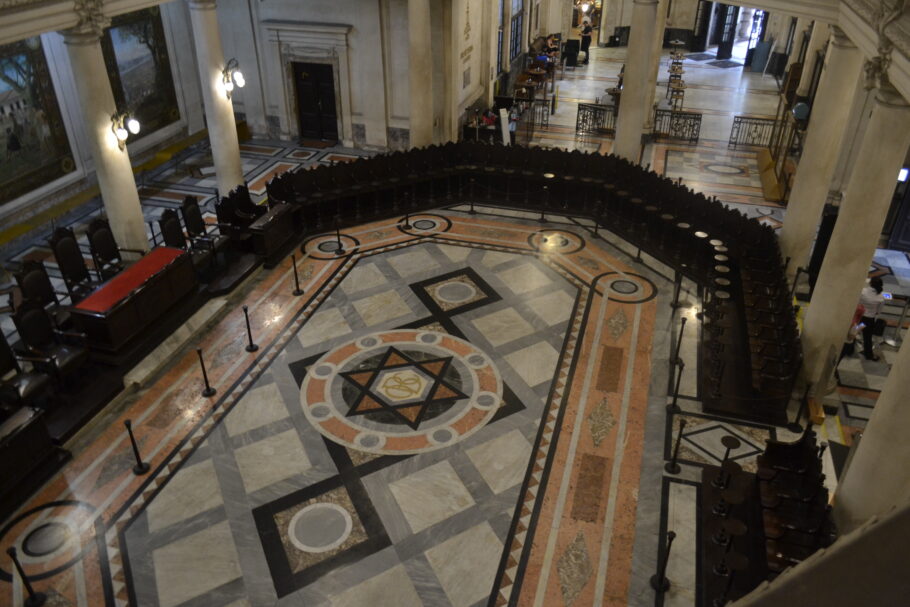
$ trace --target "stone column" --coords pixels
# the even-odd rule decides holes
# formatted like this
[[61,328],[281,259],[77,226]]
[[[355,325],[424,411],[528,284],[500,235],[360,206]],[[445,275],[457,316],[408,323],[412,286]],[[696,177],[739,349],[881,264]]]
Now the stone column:
[[[796,94],[797,98],[806,98],[809,94],[812,78],[812,74],[815,70],[817,55],[828,40],[830,35],[830,29],[828,24],[815,20],[806,53],[804,64],[799,85]],[[845,37],[842,31],[838,30],[841,37]]]
[[626,64],[624,84],[617,121],[613,153],[634,162],[638,162],[641,150],[641,141],[646,114],[650,109],[645,106],[648,91],[655,89],[656,81],[649,79],[652,63],[658,59],[653,56],[653,43],[657,28],[657,16],[658,0],[634,0],[630,36]]
[[232,102],[227,96],[223,83],[223,71],[227,63],[223,51],[214,0],[189,0],[190,15],[203,96],[208,131],[219,193],[222,196],[244,183],[236,125]]
[[[839,214],[804,322],[802,338],[806,379],[816,387],[812,391],[817,395],[826,393],[831,380],[833,367],[841,348],[868,272],[893,195],[898,174],[910,145],[910,107],[891,85],[885,84],[877,90],[870,115],[844,195]],[[907,377],[897,373],[904,383]]]
[[832,42],[828,48],[825,67],[821,77],[809,124],[806,142],[797,170],[780,236],[780,244],[785,258],[789,257],[788,275],[792,278],[798,267],[806,265],[837,161],[851,109],[850,98],[860,76],[862,64],[862,54],[839,28],[835,27]]
[[112,128],[112,117],[118,113],[100,43],[100,36],[106,24],[102,20],[80,25],[73,29],[62,32],[73,74],[83,123],[89,139],[91,151],[105,212],[115,239],[120,247],[147,251],[149,247],[143,214],[127,147],[121,150]]
[[646,91],[646,111],[643,130],[650,133],[653,129],[654,121],[654,104],[658,94],[656,88],[661,70],[666,76],[666,65],[661,62],[663,45],[667,23],[667,8],[668,0],[658,0],[656,29],[653,37],[652,58],[649,74],[649,81],[655,84]]
[[419,147],[431,145],[433,136],[432,67],[431,24],[429,0],[408,0],[409,66],[410,120],[410,147]]
[[601,21],[597,41],[599,45],[607,45],[609,41],[610,36],[612,36],[618,23],[618,0],[604,0],[602,3]]
[[738,26],[737,25],[736,39],[739,40],[749,37],[751,33],[752,21],[755,10],[754,8],[741,7],[740,10]]
[[860,442],[845,474],[839,481],[836,492],[834,513],[841,533],[847,533],[873,516],[882,515],[894,505],[910,500],[910,468],[906,465],[910,458],[910,443],[906,439],[906,430],[910,425],[910,339],[904,341],[890,370],[888,377],[867,424]]

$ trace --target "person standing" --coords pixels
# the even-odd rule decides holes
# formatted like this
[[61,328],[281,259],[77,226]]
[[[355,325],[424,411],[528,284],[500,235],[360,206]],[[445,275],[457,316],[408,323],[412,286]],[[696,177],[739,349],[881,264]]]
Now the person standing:
[[581,40],[580,51],[584,52],[585,54],[584,64],[588,64],[589,60],[589,50],[592,39],[592,35],[593,29],[589,20],[585,19],[583,22],[583,26],[581,32]]
[[864,325],[862,330],[863,336],[863,355],[868,360],[878,361],[879,357],[874,354],[872,340],[875,322],[878,315],[884,302],[883,289],[883,280],[879,277],[874,277],[869,280],[869,284],[862,289],[859,302],[864,308],[864,312],[861,320]]

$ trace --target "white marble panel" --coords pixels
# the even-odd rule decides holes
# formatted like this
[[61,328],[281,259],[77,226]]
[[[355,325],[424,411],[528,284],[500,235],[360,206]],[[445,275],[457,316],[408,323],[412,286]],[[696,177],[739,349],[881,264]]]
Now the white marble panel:
[[346,293],[354,293],[381,285],[387,282],[386,278],[375,264],[371,263],[359,264],[343,279],[341,286]]
[[465,247],[446,245],[437,245],[440,251],[453,262],[457,263],[465,260],[471,252],[473,250],[469,247]]
[[506,262],[511,261],[515,258],[515,255],[507,253],[495,251],[487,251],[482,258],[482,263],[484,266],[492,268]]
[[471,461],[494,493],[499,493],[521,482],[528,465],[531,446],[521,432],[517,429],[469,449],[466,452]]
[[523,264],[512,268],[498,272],[498,276],[509,288],[513,293],[520,294],[529,292],[544,286],[550,284],[551,280],[542,272],[537,268],[530,264]]
[[233,451],[247,492],[250,493],[296,474],[301,474],[312,466],[303,448],[295,430],[290,430],[239,448]]
[[395,291],[387,291],[359,300],[353,304],[365,325],[372,326],[408,315],[411,311],[404,299]]
[[246,393],[229,413],[225,423],[230,435],[234,436],[288,417],[288,412],[277,385],[272,383],[255,388]]
[[171,607],[212,590],[239,577],[241,573],[237,553],[228,523],[224,521],[153,551],[152,556],[160,607]]
[[513,308],[508,308],[480,317],[472,322],[475,326],[494,347],[502,345],[528,335],[534,332],[534,328]]
[[399,564],[337,595],[330,598],[332,607],[378,607],[382,606],[409,607],[421,607],[422,603],[414,587],[403,566]]
[[412,530],[417,533],[466,509],[474,504],[474,500],[448,461],[442,461],[391,483],[389,487]]
[[386,258],[390,264],[400,276],[404,277],[430,270],[438,268],[438,264],[432,259],[427,251],[423,249],[413,249],[406,253]]
[[176,473],[147,507],[149,531],[153,532],[206,511],[222,504],[222,497],[212,461],[207,460],[197,464],[180,468]]
[[450,601],[454,607],[467,607],[490,595],[503,547],[500,541],[488,523],[483,523],[453,537],[427,551],[426,555]]
[[349,333],[351,329],[338,308],[328,307],[315,313],[300,330],[297,337],[301,345],[305,348]]
[[531,387],[552,379],[554,375],[559,356],[558,352],[548,342],[540,342],[504,356],[505,360],[522,379]]
[[559,324],[568,320],[571,316],[574,302],[574,298],[564,291],[555,291],[527,301],[526,304],[545,322],[551,326]]
[[690,607],[695,604],[696,573],[696,558],[699,547],[696,532],[696,523],[697,491],[695,486],[676,483],[670,483],[669,495],[667,529],[676,532],[676,537],[673,544],[671,556],[667,563],[666,577],[671,581],[671,588],[664,596],[664,606],[669,607]]

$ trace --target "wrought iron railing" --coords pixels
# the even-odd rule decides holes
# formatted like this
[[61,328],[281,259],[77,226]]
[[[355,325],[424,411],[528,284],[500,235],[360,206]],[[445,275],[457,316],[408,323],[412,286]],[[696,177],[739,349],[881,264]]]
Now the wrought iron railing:
[[702,118],[702,114],[694,112],[665,110],[657,109],[655,113],[653,136],[655,140],[683,141],[689,143],[698,143]]
[[768,118],[761,118],[742,116],[734,116],[734,119],[729,138],[728,145],[732,147],[745,146],[770,147],[772,138],[775,131],[776,120]]
[[576,133],[615,134],[615,123],[616,115],[615,106],[611,105],[593,104],[580,103],[577,108],[576,129]]

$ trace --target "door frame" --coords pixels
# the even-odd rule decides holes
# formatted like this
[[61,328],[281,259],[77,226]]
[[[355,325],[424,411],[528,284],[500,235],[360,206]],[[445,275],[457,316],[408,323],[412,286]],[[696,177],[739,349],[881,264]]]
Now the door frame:
[[297,110],[297,96],[292,63],[308,63],[327,64],[332,66],[335,92],[336,116],[339,142],[346,147],[354,147],[353,135],[348,36],[353,26],[345,25],[329,25],[287,21],[266,21],[262,23],[266,30],[271,53],[280,69],[273,79],[275,90],[282,91],[275,100],[277,106],[280,134],[283,139],[298,139],[300,132]]

